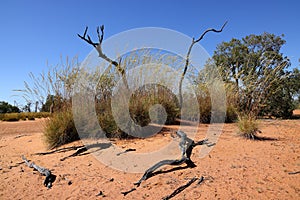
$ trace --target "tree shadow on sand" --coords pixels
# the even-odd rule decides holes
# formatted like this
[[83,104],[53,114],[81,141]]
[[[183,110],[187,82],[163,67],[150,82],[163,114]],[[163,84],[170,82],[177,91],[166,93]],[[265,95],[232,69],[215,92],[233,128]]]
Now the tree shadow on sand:
[[[58,149],[52,151],[39,153],[35,153],[34,155],[47,155],[55,153],[64,153],[64,152],[76,150],[77,151],[68,156],[61,158],[60,161],[63,161],[69,158],[77,156],[81,156],[90,154],[98,151],[104,149],[108,148],[113,144],[109,143],[94,143],[96,144],[81,145],[69,147],[66,147]],[[87,151],[91,149],[94,149],[90,151]]]
[[253,140],[258,141],[278,141],[278,139],[276,138],[269,137],[263,136],[259,136],[255,135],[253,138]]

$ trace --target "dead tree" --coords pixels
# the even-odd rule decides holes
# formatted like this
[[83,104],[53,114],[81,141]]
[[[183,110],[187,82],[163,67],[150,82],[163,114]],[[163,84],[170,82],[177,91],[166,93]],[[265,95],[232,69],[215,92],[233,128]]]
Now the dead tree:
[[39,101],[36,101],[35,104],[35,112],[37,112],[38,108]]
[[226,21],[221,28],[222,29],[217,30],[212,28],[208,29],[202,33],[202,34],[198,39],[192,38],[192,42],[190,46],[189,47],[186,57],[186,60],[183,72],[180,79],[179,86],[179,105],[181,109],[182,107],[183,98],[182,95],[182,84],[187,71],[190,60],[190,54],[194,45],[202,40],[207,33],[210,32],[216,32],[218,33],[223,31],[223,29],[227,23],[227,21]]
[[[124,70],[121,66],[121,58],[119,62],[113,60],[105,55],[102,50],[102,44],[104,36],[104,25],[99,26],[101,27],[97,27],[98,42],[93,42],[90,37],[87,33],[88,27],[86,27],[86,28],[83,35],[77,34],[81,39],[85,41],[89,44],[93,46],[97,51],[98,52],[98,56],[103,59],[115,66],[117,70],[121,76],[125,85],[126,89],[128,89],[128,81],[127,83],[125,68]],[[101,30],[101,34],[100,32]]]

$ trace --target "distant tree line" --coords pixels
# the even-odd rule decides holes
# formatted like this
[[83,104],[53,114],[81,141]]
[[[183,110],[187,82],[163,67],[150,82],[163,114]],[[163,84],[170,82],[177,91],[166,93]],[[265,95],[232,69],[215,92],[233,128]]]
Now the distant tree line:
[[19,113],[20,111],[20,109],[16,106],[14,106],[10,104],[9,103],[4,101],[0,101],[0,112],[1,114],[6,113]]

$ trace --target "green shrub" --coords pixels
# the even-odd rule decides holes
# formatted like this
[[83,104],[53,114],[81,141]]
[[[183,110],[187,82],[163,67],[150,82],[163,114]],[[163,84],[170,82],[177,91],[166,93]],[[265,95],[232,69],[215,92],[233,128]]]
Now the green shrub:
[[[160,105],[164,108],[167,115],[166,124],[174,124],[175,120],[179,115],[179,107],[177,99],[175,95],[165,87],[162,86],[146,85],[141,88],[134,94],[132,96],[130,100],[129,111],[131,116],[135,123],[141,126],[147,126],[151,121],[149,113],[151,106]],[[157,113],[157,116],[153,116],[155,121],[158,123],[163,123],[161,121],[162,117],[162,113]]]
[[51,116],[46,122],[45,126],[44,135],[45,143],[47,144],[48,148],[52,149],[64,144],[74,141],[79,139],[78,133],[77,133],[73,119],[72,113],[70,110],[66,110],[68,111],[53,113]]
[[27,114],[28,121],[29,120],[35,120],[35,113],[31,113],[31,112]]
[[238,117],[238,121],[237,123],[239,130],[238,134],[249,139],[256,139],[257,137],[257,132],[259,132],[258,125],[258,124],[257,120],[253,117],[248,116],[244,115]]
[[226,123],[230,123],[235,122],[238,118],[238,116],[235,108],[233,108],[235,107],[231,105],[227,105],[226,113],[226,117],[225,121]]
[[119,137],[121,132],[118,127],[113,117],[110,105],[110,99],[105,100],[107,101],[103,100],[96,104],[96,111],[100,127],[106,133],[106,137],[110,137],[108,138],[115,137]]
[[19,119],[25,121],[26,121],[27,117],[27,113],[19,113]]
[[35,118],[46,118],[50,116],[50,113],[46,112],[23,112],[19,113],[10,113],[0,114],[0,120],[3,121],[15,121],[24,120],[24,121],[28,119],[29,120],[35,120]]
[[4,113],[2,120],[5,121],[11,122],[14,121],[19,121],[20,117],[20,114],[18,113],[6,113],[5,115]]

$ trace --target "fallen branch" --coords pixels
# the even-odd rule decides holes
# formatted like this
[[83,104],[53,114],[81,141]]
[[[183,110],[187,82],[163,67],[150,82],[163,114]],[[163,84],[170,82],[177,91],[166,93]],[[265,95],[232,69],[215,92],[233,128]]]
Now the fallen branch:
[[199,141],[195,143],[194,141],[187,137],[185,133],[181,131],[177,131],[176,133],[180,138],[179,147],[181,150],[182,155],[181,159],[171,160],[163,160],[157,163],[145,171],[144,175],[142,177],[138,182],[134,183],[138,188],[140,186],[141,182],[145,180],[151,176],[155,170],[165,165],[180,165],[184,163],[186,163],[188,167],[192,168],[197,166],[195,164],[190,158],[192,153],[192,151],[195,146],[202,145],[206,144],[207,146],[209,144],[207,139]]
[[26,156],[22,155],[22,158],[24,162],[25,162],[28,167],[33,168],[39,172],[41,174],[47,177],[45,178],[44,182],[44,186],[50,188],[52,187],[52,183],[55,181],[56,177],[55,175],[51,173],[51,171],[45,168],[41,167],[37,165],[33,162],[30,163],[25,157]]
[[174,191],[174,192],[167,196],[162,199],[164,200],[168,200],[172,198],[181,192],[188,187],[199,178],[193,177],[195,178],[192,178],[189,182],[184,185],[181,186]]

